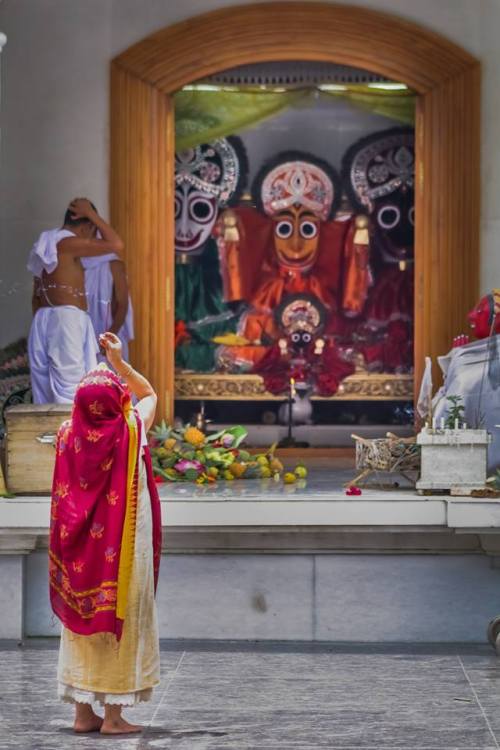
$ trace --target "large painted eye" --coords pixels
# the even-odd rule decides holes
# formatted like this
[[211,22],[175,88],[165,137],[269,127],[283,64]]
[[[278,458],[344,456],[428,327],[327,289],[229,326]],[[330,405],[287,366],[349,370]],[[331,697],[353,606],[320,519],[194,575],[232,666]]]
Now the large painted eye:
[[312,338],[311,334],[307,332],[304,332],[302,335],[302,339],[305,344],[309,344],[311,342]]
[[314,222],[305,220],[300,225],[300,232],[301,236],[305,239],[311,239],[317,236],[318,232],[318,226]]
[[411,207],[408,213],[408,217],[410,222],[413,227],[414,225],[414,221],[415,211],[414,207]]
[[399,208],[394,205],[385,205],[379,209],[377,215],[377,219],[378,223],[382,228],[387,229],[392,229],[399,223],[401,214]]
[[192,199],[189,205],[189,213],[191,218],[197,223],[206,224],[213,220],[215,213],[215,205],[209,200],[201,197],[197,197]]
[[282,220],[277,223],[275,228],[275,232],[276,236],[282,239],[286,239],[290,238],[293,232],[293,225],[290,221]]
[[291,337],[292,343],[296,344],[300,342],[301,337],[300,333],[296,332],[291,335]]
[[176,196],[175,199],[175,218],[176,220],[180,217],[182,208],[182,202],[180,198]]

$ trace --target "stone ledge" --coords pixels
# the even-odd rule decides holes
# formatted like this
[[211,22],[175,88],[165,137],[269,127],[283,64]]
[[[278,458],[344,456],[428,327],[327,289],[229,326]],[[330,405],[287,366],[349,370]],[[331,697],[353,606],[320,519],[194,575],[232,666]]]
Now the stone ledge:
[[[166,528],[209,526],[217,527],[230,526],[266,526],[291,527],[330,526],[377,527],[400,526],[447,526],[446,500],[442,498],[420,498],[409,492],[400,492],[389,499],[381,493],[372,493],[369,499],[348,499],[340,492],[330,497],[306,493],[297,500],[284,495],[279,498],[254,497],[230,499],[189,496],[185,499],[171,498],[161,502],[163,523]],[[39,528],[48,530],[50,497],[17,497],[0,501],[0,528],[16,529],[20,531]]]
[[[263,553],[282,554],[297,552],[303,554],[316,553],[421,554],[473,553],[498,556],[500,552],[500,505],[498,501],[473,500],[465,498],[440,498],[420,499],[409,493],[405,500],[313,500],[208,500],[198,498],[182,501],[176,499],[162,502],[164,552],[169,553]],[[28,554],[33,550],[47,548],[50,498],[46,497],[9,499],[0,501],[0,554]]]
[[[320,526],[298,527],[209,527],[194,526],[174,528],[164,527],[162,548],[163,554],[320,554],[452,554],[480,554],[499,555],[500,545],[500,535],[490,535],[486,541],[480,533],[456,533],[452,529],[425,526],[412,528],[404,527],[331,527]],[[17,530],[7,529],[0,530],[0,554],[28,554],[35,550],[46,550],[48,546],[48,529],[35,528],[21,534]]]
[[21,532],[17,529],[0,529],[0,555],[24,554],[28,554],[37,548],[38,540],[38,534],[34,533],[30,530],[25,532]]

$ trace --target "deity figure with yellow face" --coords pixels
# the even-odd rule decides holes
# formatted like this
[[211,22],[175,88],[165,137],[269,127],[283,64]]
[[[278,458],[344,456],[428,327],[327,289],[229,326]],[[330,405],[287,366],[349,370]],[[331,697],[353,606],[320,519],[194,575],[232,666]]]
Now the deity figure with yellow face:
[[240,320],[238,331],[240,339],[237,346],[227,346],[218,354],[221,365],[232,371],[251,370],[279,336],[279,330],[273,313],[286,296],[296,294],[308,295],[318,300],[328,313],[324,331],[334,336],[341,316],[357,316],[363,308],[370,280],[367,233],[359,231],[359,217],[349,217],[345,220],[334,219],[341,197],[340,179],[334,169],[324,161],[304,152],[283,152],[262,167],[252,184],[252,196],[255,208],[241,207],[237,209],[240,265],[236,272],[240,274],[239,288],[249,307]]
[[211,143],[198,146],[176,154],[175,191],[175,310],[176,332],[176,366],[182,369],[209,371],[214,369],[214,353],[216,346],[212,341],[213,336],[236,330],[237,317],[223,299],[223,285],[216,241],[213,234],[220,209],[230,205],[238,199],[245,184],[247,168],[246,154],[241,140],[236,137],[218,139]]

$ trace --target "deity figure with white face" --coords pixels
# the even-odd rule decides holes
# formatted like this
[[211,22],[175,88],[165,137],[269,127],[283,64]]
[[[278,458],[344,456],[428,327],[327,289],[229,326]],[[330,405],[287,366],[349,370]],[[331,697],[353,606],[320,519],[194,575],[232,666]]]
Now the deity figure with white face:
[[214,345],[211,338],[236,330],[237,318],[223,300],[221,272],[217,244],[213,236],[215,226],[220,210],[232,204],[239,196],[244,186],[247,170],[246,156],[242,142],[236,137],[231,136],[185,150],[176,154],[175,191],[175,236],[176,268],[175,272],[176,364],[178,368],[207,372],[214,369]]

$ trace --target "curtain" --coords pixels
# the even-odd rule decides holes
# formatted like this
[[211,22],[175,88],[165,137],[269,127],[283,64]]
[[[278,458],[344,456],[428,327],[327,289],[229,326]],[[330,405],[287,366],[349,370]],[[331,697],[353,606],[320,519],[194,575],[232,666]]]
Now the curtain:
[[346,90],[321,90],[322,97],[334,97],[344,99],[363,110],[390,118],[404,124],[413,126],[415,121],[415,115],[416,95],[410,90],[395,90],[377,89],[360,84],[346,86]]
[[213,90],[183,89],[175,94],[176,147],[179,151],[229,135],[254,125],[284,110],[297,105],[301,101],[310,96],[309,89],[278,91]]
[[326,99],[341,98],[361,109],[390,118],[403,124],[414,125],[416,95],[411,90],[388,90],[376,89],[360,84],[351,84],[332,89],[326,87],[312,87],[297,89],[256,90],[247,88],[189,87],[175,93],[176,150],[182,150],[226,136],[252,126],[289,108],[312,105],[316,96]]

